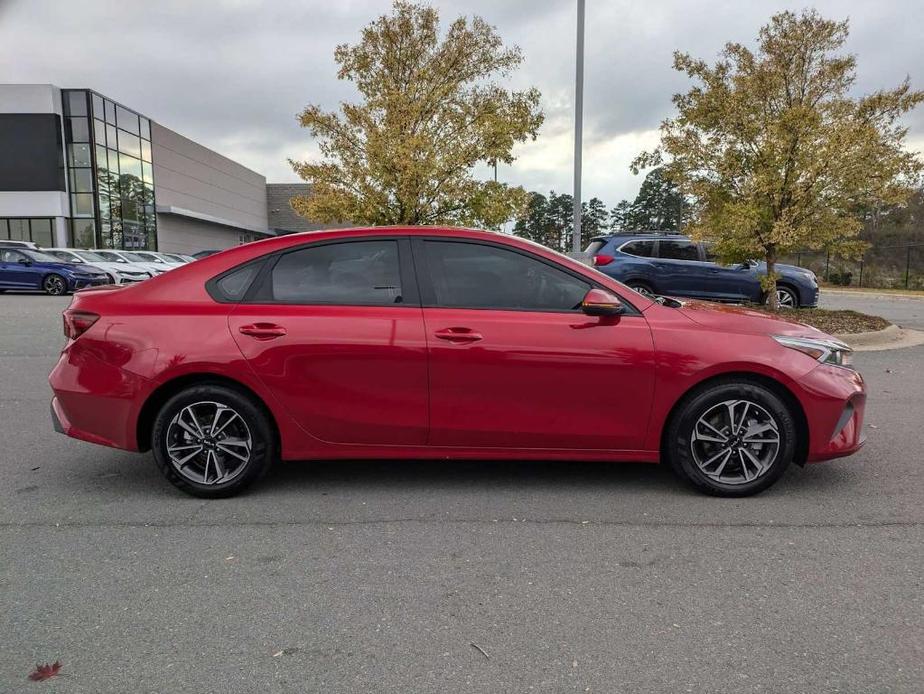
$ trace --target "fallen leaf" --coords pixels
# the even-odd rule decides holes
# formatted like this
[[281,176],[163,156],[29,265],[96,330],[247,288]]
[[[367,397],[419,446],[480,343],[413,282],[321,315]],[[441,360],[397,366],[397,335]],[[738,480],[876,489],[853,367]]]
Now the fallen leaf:
[[56,661],[52,664],[45,664],[43,665],[37,664],[35,670],[29,674],[28,679],[34,681],[42,681],[47,680],[58,675],[62,666],[59,661]]

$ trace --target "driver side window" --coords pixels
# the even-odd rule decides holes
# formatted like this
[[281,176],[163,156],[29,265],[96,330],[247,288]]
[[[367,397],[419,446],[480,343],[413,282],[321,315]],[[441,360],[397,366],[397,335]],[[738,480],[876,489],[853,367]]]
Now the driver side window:
[[0,254],[0,261],[8,263],[16,263],[25,258],[22,254],[17,251],[13,250],[3,250]]
[[444,241],[426,241],[424,245],[429,273],[435,292],[437,305],[449,308],[476,308],[559,312],[577,310],[591,284],[524,254],[494,246],[476,243]]

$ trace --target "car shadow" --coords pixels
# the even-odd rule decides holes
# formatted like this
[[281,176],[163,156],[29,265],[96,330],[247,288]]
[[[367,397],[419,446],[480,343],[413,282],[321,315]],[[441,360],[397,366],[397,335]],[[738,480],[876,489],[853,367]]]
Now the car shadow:
[[618,463],[563,461],[470,461],[448,460],[336,460],[330,461],[283,462],[274,467],[253,492],[258,493],[299,486],[322,487],[326,490],[366,487],[406,489],[412,488],[476,490],[493,491],[504,489],[577,489],[610,486],[639,490],[677,489],[683,487],[666,466],[647,463]]

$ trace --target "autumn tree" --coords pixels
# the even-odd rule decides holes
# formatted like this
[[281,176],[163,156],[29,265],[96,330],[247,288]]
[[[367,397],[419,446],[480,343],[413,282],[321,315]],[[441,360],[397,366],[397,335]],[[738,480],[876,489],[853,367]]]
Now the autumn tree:
[[610,221],[613,229],[618,231],[627,230],[658,230],[679,231],[684,223],[684,215],[687,209],[682,195],[676,184],[664,175],[664,168],[658,167],[648,172],[633,203],[622,200],[610,213]]
[[437,10],[430,7],[398,0],[390,12],[365,27],[358,44],[337,46],[334,57],[339,66],[338,78],[352,82],[360,95],[360,103],[343,103],[339,113],[326,112],[312,104],[299,115],[299,122],[317,139],[321,157],[317,160],[291,163],[295,171],[313,187],[310,195],[293,198],[292,204],[298,213],[320,222],[346,221],[365,224],[456,224],[495,227],[521,212],[528,200],[524,189],[473,177],[475,166],[494,162],[513,163],[513,144],[535,138],[543,119],[536,88],[516,92],[503,86],[523,60],[519,47],[505,47],[494,28],[480,18],[457,18],[442,37]]
[[856,73],[856,57],[841,52],[848,35],[848,23],[826,20],[813,10],[798,15],[787,11],[776,15],[760,30],[756,52],[739,43],[728,43],[714,66],[679,52],[674,55],[674,67],[698,83],[687,92],[673,97],[678,114],[662,123],[660,147],[640,155],[633,163],[633,171],[663,164],[666,175],[693,199],[693,221],[687,230],[696,237],[712,240],[719,256],[728,261],[762,257],[767,262],[766,274],[762,279],[772,307],[776,309],[775,266],[779,255],[799,249],[825,249],[848,256],[863,249],[856,236],[862,226],[861,211],[880,204],[901,204],[909,197],[922,169],[921,160],[903,147],[907,131],[900,118],[924,99],[924,92],[912,90],[907,79],[895,89],[878,91],[858,98],[851,95]]

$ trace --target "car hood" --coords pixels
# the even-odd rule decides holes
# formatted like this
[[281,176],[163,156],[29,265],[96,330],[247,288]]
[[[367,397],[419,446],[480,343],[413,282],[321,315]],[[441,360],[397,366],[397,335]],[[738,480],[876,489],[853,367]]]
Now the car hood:
[[681,307],[677,309],[693,322],[717,331],[743,333],[815,338],[830,338],[831,336],[815,328],[798,322],[791,314],[797,314],[798,311],[782,312],[776,315],[743,307],[699,301],[683,301]]

